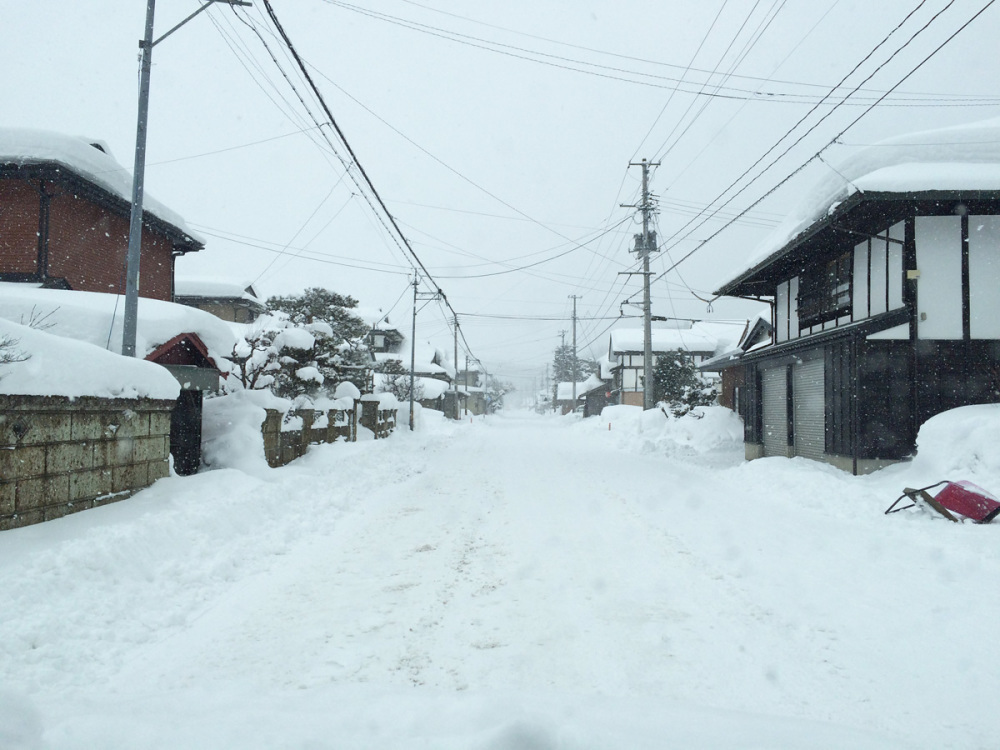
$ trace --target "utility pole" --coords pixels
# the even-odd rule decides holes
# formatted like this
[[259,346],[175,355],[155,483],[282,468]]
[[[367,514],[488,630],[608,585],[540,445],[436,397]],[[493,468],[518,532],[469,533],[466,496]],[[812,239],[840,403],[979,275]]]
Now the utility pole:
[[208,0],[201,7],[156,40],[153,39],[154,28],[155,0],[147,0],[144,38],[138,42],[141,50],[140,81],[133,177],[132,195],[126,270],[126,288],[123,329],[122,355],[136,357],[137,318],[142,221],[144,190],[144,179],[152,49],[158,44],[200,13],[217,2],[222,2],[229,5],[248,6],[252,4],[241,0]]
[[413,283],[413,310],[411,340],[411,360],[410,377],[409,400],[409,427],[410,431],[414,431],[414,401],[415,379],[415,351],[416,329],[418,290],[418,277],[415,272]]
[[577,382],[579,378],[577,352],[576,324],[577,318],[577,300],[581,298],[577,295],[570,295],[567,297],[573,300],[572,331],[572,407],[574,411],[576,407],[577,391]]
[[455,376],[454,375],[455,393],[455,411],[454,418],[458,421],[461,417],[461,413],[459,405],[458,386],[458,343],[459,327],[457,314],[453,315],[454,325],[454,357],[453,361]]
[[653,399],[653,363],[652,359],[650,285],[649,257],[652,252],[657,250],[655,232],[650,232],[649,224],[654,208],[648,188],[648,174],[650,166],[659,166],[659,163],[649,163],[644,159],[639,163],[630,162],[629,166],[642,166],[642,202],[637,206],[627,206],[639,209],[642,213],[643,229],[641,235],[635,235],[635,250],[643,258],[643,308],[644,330],[643,383],[643,408],[647,410],[655,406]]
[[415,272],[413,282],[413,308],[411,342],[411,359],[409,404],[410,408],[409,425],[411,431],[414,431],[414,402],[415,380],[415,357],[416,335],[416,322],[418,310],[418,301],[424,300],[429,301],[441,298],[439,292],[425,293],[421,296],[418,291],[419,277]]

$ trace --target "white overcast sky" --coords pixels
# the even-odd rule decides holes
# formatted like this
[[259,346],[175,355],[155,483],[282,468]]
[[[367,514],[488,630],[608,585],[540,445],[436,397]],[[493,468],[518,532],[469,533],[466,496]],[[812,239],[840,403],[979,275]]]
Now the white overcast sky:
[[[378,0],[274,0],[273,5],[351,145],[415,249],[457,311],[473,355],[524,390],[540,379],[563,330],[568,330],[573,294],[582,318],[617,317],[622,300],[639,291],[640,279],[618,274],[636,268],[628,247],[638,227],[625,207],[638,199],[640,171],[628,162],[660,159],[650,185],[660,199],[659,238],[665,240],[728,187],[913,10],[920,8],[845,84],[851,89],[882,65],[855,103],[835,109],[830,101],[811,114],[796,134],[830,116],[725,210],[728,215],[749,205],[811,156],[983,7],[988,0],[581,0]],[[271,56],[272,52],[318,118],[322,115],[266,19],[262,1],[247,9],[211,8],[154,49],[146,190],[179,213],[208,240],[204,251],[178,261],[178,275],[254,281],[266,296],[320,285],[356,297],[365,308],[391,309],[390,322],[408,333],[412,306],[407,290],[410,265],[344,172],[340,157],[331,153]],[[3,29],[0,125],[43,129],[103,139],[123,165],[131,169],[137,100],[138,48],[146,11],[142,0],[0,0]],[[991,7],[961,33],[823,155],[833,164],[860,145],[902,133],[1000,116],[998,38],[1000,9]],[[718,301],[710,314],[688,287],[703,297],[732,276],[826,166],[815,162],[748,215],[654,285],[653,313],[668,316],[733,320],[755,314],[759,304]],[[420,310],[418,336],[450,351],[451,339],[439,304]],[[582,320],[577,334],[583,357],[606,352],[609,320]],[[161,34],[199,6],[196,0],[157,0],[156,31]],[[675,261],[722,225],[716,219],[668,246]],[[928,27],[891,61],[888,57],[930,21]],[[653,260],[654,271],[671,264],[665,251]],[[479,315],[542,318],[508,321]]]

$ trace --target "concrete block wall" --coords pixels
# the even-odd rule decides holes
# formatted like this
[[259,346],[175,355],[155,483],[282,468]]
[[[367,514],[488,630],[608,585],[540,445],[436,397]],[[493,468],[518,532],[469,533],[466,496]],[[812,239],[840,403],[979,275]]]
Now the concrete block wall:
[[262,428],[266,460],[271,467],[283,466],[306,453],[310,444],[333,443],[338,441],[353,442],[357,437],[357,426],[363,413],[362,404],[367,403],[371,405],[368,412],[375,428],[376,437],[386,438],[396,426],[396,410],[377,410],[378,403],[356,401],[353,410],[328,410],[326,427],[314,427],[321,412],[307,409],[290,412],[292,416],[302,417],[302,430],[282,430],[285,415],[277,410],[268,409]]
[[169,474],[170,424],[174,400],[149,400],[15,396],[0,394],[0,531],[61,517],[69,513],[122,499]]

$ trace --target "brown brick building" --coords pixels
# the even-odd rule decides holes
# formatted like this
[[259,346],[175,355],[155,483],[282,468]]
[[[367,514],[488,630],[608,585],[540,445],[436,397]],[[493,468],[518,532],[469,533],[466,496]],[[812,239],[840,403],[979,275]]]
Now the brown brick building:
[[[36,282],[48,287],[97,292],[124,293],[132,178],[101,146],[81,139],[37,131],[0,129],[0,281]],[[174,259],[179,255],[202,249],[203,244],[186,229],[182,219],[146,196],[144,209],[139,295],[169,301],[173,295]]]

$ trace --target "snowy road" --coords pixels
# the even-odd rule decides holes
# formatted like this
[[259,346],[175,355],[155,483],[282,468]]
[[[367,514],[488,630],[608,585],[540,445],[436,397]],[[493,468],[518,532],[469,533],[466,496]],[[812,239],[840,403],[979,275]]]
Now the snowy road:
[[34,703],[47,747],[413,747],[554,748],[649,747],[994,747],[1000,723],[991,707],[1000,661],[996,639],[959,637],[997,621],[999,556],[995,529],[953,528],[926,520],[882,518],[883,497],[902,477],[856,478],[808,462],[776,460],[742,464],[733,449],[690,455],[605,430],[607,425],[525,417],[453,425],[377,443],[320,447],[295,465],[253,477],[230,470],[167,480],[129,502],[4,535],[0,558],[5,604],[0,621],[0,665],[15,704]]

